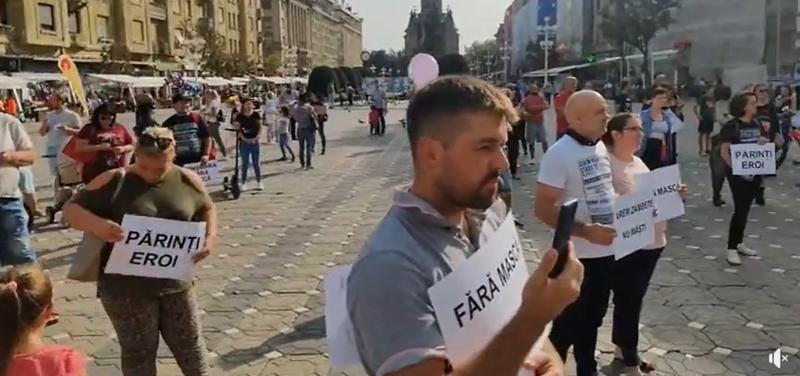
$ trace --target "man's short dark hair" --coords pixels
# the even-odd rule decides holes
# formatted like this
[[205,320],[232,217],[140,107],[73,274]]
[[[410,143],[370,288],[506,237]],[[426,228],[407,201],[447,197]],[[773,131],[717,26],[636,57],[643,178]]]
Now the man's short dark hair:
[[732,97],[729,103],[729,112],[733,117],[738,118],[745,114],[745,109],[748,103],[750,97],[756,98],[756,94],[752,92],[746,92],[742,93],[738,93]]
[[[417,143],[422,136],[432,136],[440,133],[445,125],[450,123],[442,121],[465,112],[481,112],[494,114],[503,117],[507,122],[512,123],[517,121],[518,115],[510,99],[501,90],[482,80],[476,78],[464,76],[449,76],[432,82],[416,93],[407,110],[407,130],[411,146],[413,151]],[[446,139],[452,139],[455,132],[447,132]]]

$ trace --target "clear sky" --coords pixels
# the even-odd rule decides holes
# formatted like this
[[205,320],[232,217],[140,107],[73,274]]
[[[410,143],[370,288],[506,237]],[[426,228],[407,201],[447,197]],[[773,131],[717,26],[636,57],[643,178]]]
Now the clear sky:
[[[398,50],[404,47],[404,32],[408,22],[410,10],[415,6],[418,10],[421,6],[421,0],[346,0],[363,19],[363,40],[364,48],[368,50],[383,49],[391,49]],[[461,50],[475,41],[484,40],[493,37],[503,19],[505,8],[510,4],[512,0],[443,0],[443,8],[446,9],[448,5],[452,8],[455,22],[460,35]]]

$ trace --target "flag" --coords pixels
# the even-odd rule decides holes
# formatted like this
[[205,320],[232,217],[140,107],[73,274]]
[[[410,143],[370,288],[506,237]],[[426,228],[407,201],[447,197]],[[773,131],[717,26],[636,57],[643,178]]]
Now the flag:
[[69,84],[72,92],[82,106],[82,115],[88,115],[88,106],[86,101],[86,97],[79,72],[71,57],[65,54],[58,57],[58,66],[62,74],[62,75]]

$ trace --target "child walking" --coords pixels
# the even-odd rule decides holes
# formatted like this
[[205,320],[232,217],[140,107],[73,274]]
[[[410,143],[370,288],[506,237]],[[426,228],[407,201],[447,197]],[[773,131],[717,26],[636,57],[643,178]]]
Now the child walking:
[[57,321],[53,306],[53,294],[51,281],[40,267],[36,265],[14,267],[0,275],[0,375],[9,376],[87,376],[84,356],[76,350],[61,346],[45,344],[42,338],[45,327]]
[[370,111],[368,115],[368,120],[370,128],[370,134],[371,136],[375,135],[379,135],[380,129],[380,113],[377,107],[373,106],[370,107]]
[[280,116],[277,122],[276,130],[278,142],[283,157],[278,160],[283,161],[287,161],[286,151],[288,151],[291,156],[291,162],[295,162],[295,155],[289,144],[289,134],[290,122],[291,122],[289,109],[286,105],[280,108]]

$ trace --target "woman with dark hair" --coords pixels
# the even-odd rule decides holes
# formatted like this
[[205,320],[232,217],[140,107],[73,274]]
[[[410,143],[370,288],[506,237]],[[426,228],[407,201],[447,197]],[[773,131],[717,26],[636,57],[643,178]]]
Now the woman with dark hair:
[[144,102],[140,102],[137,106],[135,110],[135,124],[133,128],[134,133],[136,137],[140,137],[144,129],[154,126],[158,126],[158,123],[155,121],[153,116],[155,107],[154,103],[149,101]]
[[756,251],[748,248],[743,243],[744,233],[748,219],[748,214],[754,200],[759,193],[763,176],[745,176],[733,175],[731,167],[731,144],[765,144],[769,142],[769,133],[755,119],[758,111],[756,94],[748,92],[735,95],[730,101],[729,112],[734,118],[724,124],[719,135],[721,145],[720,150],[721,156],[728,168],[727,177],[734,201],[734,211],[729,227],[727,253],[727,262],[732,265],[741,265],[741,260],[739,254],[750,256],[758,255]]
[[[666,231],[667,227],[665,221],[655,224],[655,237],[652,244],[614,262],[612,277],[612,287],[614,303],[612,341],[616,345],[615,360],[622,362],[625,367],[625,376],[636,376],[653,371],[653,367],[641,359],[638,352],[639,324],[643,301],[656,265],[667,243]],[[613,187],[617,195],[623,195],[636,191],[636,175],[647,173],[651,171],[642,160],[635,155],[641,146],[644,131],[640,120],[629,113],[620,113],[612,118],[607,125],[607,131],[602,139],[609,152],[609,161],[611,166]],[[682,196],[687,192],[684,185],[678,190]]]
[[126,155],[133,151],[133,139],[124,126],[117,123],[115,113],[108,104],[102,104],[93,113],[89,124],[85,125],[76,136],[76,151],[82,153],[89,153],[93,155],[90,161],[82,166],[81,177],[85,184],[104,172],[113,169],[126,166],[128,161]]
[[641,116],[644,134],[640,152],[641,158],[644,162],[651,170],[675,164],[677,156],[675,144],[675,134],[682,121],[669,109],[670,98],[668,90],[663,88],[656,88],[652,94],[652,103],[650,108],[642,111]]

